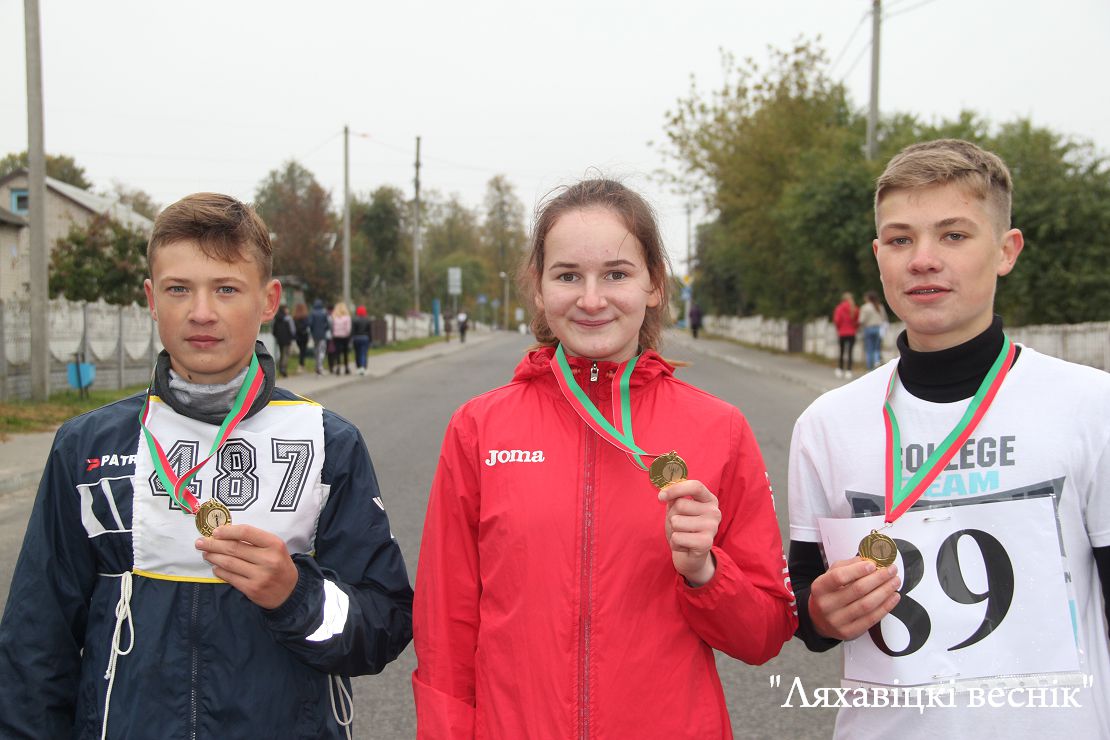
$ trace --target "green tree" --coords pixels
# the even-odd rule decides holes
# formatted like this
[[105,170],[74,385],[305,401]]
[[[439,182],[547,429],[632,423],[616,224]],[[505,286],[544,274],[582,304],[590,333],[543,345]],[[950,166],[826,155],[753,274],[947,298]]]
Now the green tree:
[[306,282],[308,299],[335,300],[341,291],[341,254],[336,237],[336,220],[329,209],[330,197],[311,172],[293,159],[278,169],[272,170],[258,186],[255,197],[255,207],[270,229],[274,239],[274,274],[297,276]]
[[514,188],[505,175],[496,175],[488,181],[484,200],[485,216],[483,227],[484,242],[497,270],[514,274],[521,254],[527,240],[524,222],[524,205],[517,196]]
[[153,221],[157,216],[161,207],[150,194],[138,188],[132,188],[117,180],[113,180],[111,191],[106,194],[110,197],[114,197],[137,213]]
[[372,314],[391,313],[404,313],[411,305],[411,232],[407,216],[409,208],[403,192],[395,187],[383,186],[371,193],[368,200],[352,198],[351,211],[352,228],[351,265],[352,294],[365,303]]
[[[78,165],[73,157],[66,155],[54,155],[46,154],[46,176],[68,183],[85,190],[92,189],[92,184],[86,177],[84,168]],[[10,153],[0,160],[0,178],[14,171],[29,167],[29,159],[27,151],[15,153]]]
[[147,235],[124,225],[106,216],[97,216],[84,227],[73,225],[65,238],[59,239],[53,250],[49,275],[49,290],[53,297],[63,294],[70,300],[93,302],[102,298],[109,304],[125,305],[144,302],[143,281],[147,274],[146,253]]

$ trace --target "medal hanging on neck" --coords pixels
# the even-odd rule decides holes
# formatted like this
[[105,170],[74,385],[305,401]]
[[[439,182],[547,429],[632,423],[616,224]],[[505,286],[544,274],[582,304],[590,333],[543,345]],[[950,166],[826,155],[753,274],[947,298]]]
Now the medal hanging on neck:
[[[886,442],[884,491],[886,526],[890,526],[916,503],[971,435],[993,402],[1013,362],[1016,350],[1009,337],[1004,334],[1002,348],[960,420],[910,479],[903,484],[903,465],[900,432],[890,400],[897,380],[897,367],[892,371],[885,397],[883,410]],[[892,565],[897,555],[897,547],[893,539],[875,529],[860,541],[858,554],[882,567]]]
[[[620,431],[605,418],[574,378],[561,343],[556,349],[550,364],[564,397],[582,420],[604,440],[628,455],[637,466],[648,472],[652,484],[659,489],[687,479],[688,471],[685,461],[674,451],[660,455],[646,452],[635,443],[632,430],[630,395],[630,378],[638,360],[639,354],[629,360],[622,371],[612,380],[613,418],[621,424]],[[655,458],[649,467],[643,460],[644,456]]]
[[220,426],[208,456],[180,476],[176,474],[161,445],[146,425],[150,410],[150,398],[153,388],[153,382],[139,416],[139,420],[158,479],[172,498],[186,513],[194,516],[197,529],[205,537],[211,536],[216,527],[231,523],[231,513],[225,505],[213,497],[201,505],[187,487],[202,467],[212,458],[229,438],[237,425],[246,415],[261,391],[264,381],[264,374],[260,368],[256,354],[252,354],[246,375],[231,408]]

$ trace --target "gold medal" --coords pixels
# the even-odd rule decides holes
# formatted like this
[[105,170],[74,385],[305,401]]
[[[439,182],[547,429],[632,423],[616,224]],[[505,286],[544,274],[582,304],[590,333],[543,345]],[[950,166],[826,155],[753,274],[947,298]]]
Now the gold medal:
[[211,537],[215,529],[220,526],[231,523],[231,514],[228,508],[217,500],[211,499],[200,505],[195,516],[196,527],[204,537]]
[[671,484],[686,480],[688,475],[688,469],[686,463],[674,450],[656,458],[651,465],[649,471],[649,477],[651,482],[656,488],[661,489]]
[[860,541],[858,555],[873,562],[880,567],[887,567],[894,563],[898,552],[896,544],[893,539],[880,533],[876,529],[872,531]]

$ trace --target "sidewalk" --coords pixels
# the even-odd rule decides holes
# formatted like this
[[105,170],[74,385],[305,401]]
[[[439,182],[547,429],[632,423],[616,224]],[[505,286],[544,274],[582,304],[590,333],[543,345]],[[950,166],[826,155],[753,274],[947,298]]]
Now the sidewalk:
[[[458,343],[457,336],[453,341],[436,343],[418,349],[385,353],[368,357],[368,375],[316,375],[313,371],[300,374],[292,373],[286,378],[279,378],[278,385],[293,392],[311,399],[323,391],[349,384],[385,377],[403,367],[463,350],[490,340],[495,334],[483,332],[470,332],[465,344]],[[0,443],[0,496],[37,486],[54,437],[54,431],[10,435],[6,441]]]
[[[730,341],[701,337],[695,341],[686,330],[671,329],[666,332],[664,339],[664,356],[668,356],[668,348],[681,348],[681,352],[674,352],[674,356],[679,359],[700,354],[730,363],[746,370],[784,379],[800,384],[820,394],[850,382],[852,378],[842,379],[835,376],[833,366],[820,363],[801,355],[780,353],[750,348]],[[865,366],[861,363],[855,366],[854,378],[866,373]]]

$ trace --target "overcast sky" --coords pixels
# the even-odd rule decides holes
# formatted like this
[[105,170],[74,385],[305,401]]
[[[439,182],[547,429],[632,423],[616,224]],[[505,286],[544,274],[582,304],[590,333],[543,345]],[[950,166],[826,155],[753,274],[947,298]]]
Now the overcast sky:
[[[361,194],[387,183],[411,193],[415,136],[422,135],[422,188],[457,194],[470,206],[480,206],[487,179],[506,173],[529,211],[548,190],[596,171],[624,178],[657,205],[678,273],[687,248],[684,203],[650,177],[665,162],[649,142],[662,140],[665,115],[689,90],[691,74],[702,91],[716,90],[722,80],[719,50],[766,61],[768,45],[786,49],[797,37],[820,38],[857,107],[866,107],[869,81],[870,0],[708,1],[627,0],[359,2],[201,2],[40,0],[44,64],[46,148],[75,157],[99,189],[117,180],[149,192],[164,205],[197,190],[224,191],[250,201],[261,178],[292,157],[307,166],[338,202],[342,192],[342,126],[351,127],[351,189]],[[887,0],[882,36],[881,107],[934,119],[972,108],[996,123],[1029,116],[1035,123],[1093,141],[1103,153],[1110,151],[1110,99],[1105,80],[1110,67],[1110,3],[1105,0]],[[0,154],[26,148],[24,2],[0,0]]]

